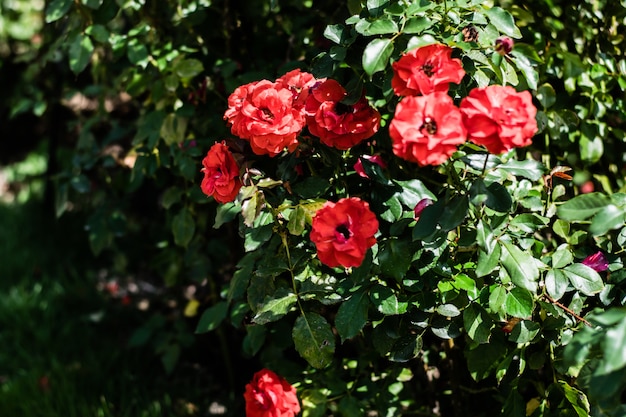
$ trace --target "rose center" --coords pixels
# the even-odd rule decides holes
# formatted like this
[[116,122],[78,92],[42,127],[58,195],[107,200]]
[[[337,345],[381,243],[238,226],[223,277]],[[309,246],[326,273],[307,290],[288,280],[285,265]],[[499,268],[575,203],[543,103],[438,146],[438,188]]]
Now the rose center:
[[259,408],[263,410],[267,410],[271,408],[273,404],[271,397],[265,392],[263,391],[256,391],[254,395],[254,399]]
[[347,242],[352,235],[352,234],[347,224],[341,224],[336,228],[335,233],[335,237],[338,242],[343,243]]
[[419,130],[423,133],[424,129],[428,135],[433,135],[437,133],[437,125],[434,119],[430,118],[431,117],[426,117],[422,125]]
[[430,77],[434,75],[435,71],[434,72],[434,67],[430,62],[426,62],[421,68],[424,73],[427,77]]
[[272,120],[274,119],[274,115],[273,114],[270,110],[266,108],[262,108],[261,111],[265,120]]
[[353,111],[353,107],[349,105],[339,102],[335,104],[334,111],[337,115],[341,115],[350,113]]

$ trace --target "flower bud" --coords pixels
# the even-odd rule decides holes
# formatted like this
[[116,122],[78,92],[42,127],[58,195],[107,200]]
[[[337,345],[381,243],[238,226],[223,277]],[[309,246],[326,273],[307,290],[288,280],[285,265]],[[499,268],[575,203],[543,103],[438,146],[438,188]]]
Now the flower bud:
[[590,255],[583,260],[581,263],[593,269],[597,272],[602,272],[608,270],[608,262],[603,252],[599,251],[591,255]]
[[424,198],[418,202],[414,208],[414,219],[418,221],[421,215],[421,214],[426,207],[432,205],[433,201],[429,198]]
[[512,51],[514,44],[514,40],[507,36],[502,36],[498,38],[497,38],[495,42],[495,48],[496,52],[503,56],[508,54]]

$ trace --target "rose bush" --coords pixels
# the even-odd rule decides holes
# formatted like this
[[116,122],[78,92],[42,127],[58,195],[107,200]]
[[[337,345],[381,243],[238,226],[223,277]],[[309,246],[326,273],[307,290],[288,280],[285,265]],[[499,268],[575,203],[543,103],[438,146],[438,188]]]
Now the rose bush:
[[[617,2],[592,3],[540,2],[496,6],[482,2],[367,1],[333,2],[267,1],[262,7],[237,10],[220,2],[164,2],[157,12],[132,0],[122,9],[114,2],[75,2],[51,1],[50,19],[61,19],[65,5],[75,11],[71,21],[58,22],[72,46],[64,49],[75,73],[93,63],[92,76],[113,88],[121,85],[135,103],[137,115],[102,128],[101,120],[116,114],[105,108],[70,125],[77,131],[77,156],[60,179],[58,207],[93,207],[87,228],[94,251],[109,256],[116,268],[149,268],[148,276],[167,284],[166,295],[178,294],[178,303],[165,302],[176,336],[162,338],[163,320],[148,321],[139,335],[154,334],[155,349],[171,370],[186,341],[185,325],[219,339],[224,366],[239,367],[242,354],[254,369],[270,368],[294,382],[304,416],[343,415],[457,415],[460,411],[480,415],[620,415],[626,365],[621,347],[624,336],[624,189],[623,139],[624,123],[623,7]],[[221,175],[228,202],[216,204],[204,194],[198,171],[203,152],[224,138],[238,165],[238,178]],[[133,214],[123,196],[158,197],[149,218],[144,204]],[[241,390],[253,371],[230,370],[233,391]],[[108,59],[125,69],[114,78],[100,64]],[[201,314],[197,324],[189,311],[194,304]],[[324,24],[310,22],[320,9]],[[141,12],[149,15],[144,23],[133,20]],[[361,201],[354,208],[346,209],[344,201]],[[103,92],[99,99],[103,106],[112,99]],[[94,88],[84,88],[85,97],[99,92]],[[606,259],[586,259],[599,251]],[[106,148],[119,142],[123,151]],[[113,21],[108,10],[120,11]]]

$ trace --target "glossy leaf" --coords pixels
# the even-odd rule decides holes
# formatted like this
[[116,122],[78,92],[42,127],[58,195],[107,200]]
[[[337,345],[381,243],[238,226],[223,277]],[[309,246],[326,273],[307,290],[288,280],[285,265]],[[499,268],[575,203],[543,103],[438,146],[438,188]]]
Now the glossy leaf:
[[502,241],[501,244],[502,247],[501,262],[515,285],[535,293],[537,290],[537,283],[539,276],[539,271],[535,263],[533,256],[528,252],[522,250],[510,242]]
[[476,304],[472,303],[463,311],[463,320],[465,329],[469,337],[476,343],[487,343],[490,337],[490,333],[493,323],[486,311],[481,307]]
[[485,13],[489,20],[500,32],[513,38],[522,38],[521,33],[515,24],[513,17],[509,12],[499,7],[492,7],[485,10]]
[[45,19],[46,23],[51,23],[61,18],[67,14],[71,7],[74,2],[73,0],[53,0],[48,3],[45,12]]
[[387,66],[394,48],[393,41],[390,39],[373,39],[366,47],[363,54],[362,61],[363,68],[368,75],[371,76],[377,72],[384,70]]
[[278,289],[272,296],[265,300],[256,313],[253,319],[255,323],[262,325],[278,320],[288,313],[296,303],[297,299],[297,295],[285,289]]
[[623,207],[618,207],[612,204],[611,203],[597,212],[593,218],[589,230],[592,235],[597,236],[605,234],[610,230],[616,229],[623,226],[626,218],[626,209]]
[[571,282],[572,286],[582,293],[590,296],[599,293],[604,288],[604,284],[599,274],[591,268],[583,264],[576,263],[563,268],[562,270]]
[[511,290],[506,296],[505,307],[507,313],[513,317],[526,318],[532,315],[534,304],[532,293],[525,289],[517,287]]
[[561,219],[569,221],[581,221],[589,218],[610,204],[610,200],[605,194],[597,193],[582,194],[571,199],[558,207],[557,214]]

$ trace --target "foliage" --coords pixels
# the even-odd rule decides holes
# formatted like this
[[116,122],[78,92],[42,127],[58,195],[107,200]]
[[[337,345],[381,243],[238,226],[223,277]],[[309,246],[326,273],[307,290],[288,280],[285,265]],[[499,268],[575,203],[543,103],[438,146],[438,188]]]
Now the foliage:
[[[88,213],[87,231],[92,252],[109,262],[112,272],[137,271],[177,299],[189,317],[200,311],[196,332],[220,334],[223,356],[244,355],[288,378],[298,390],[304,416],[355,415],[376,411],[377,415],[456,415],[471,409],[473,415],[620,415],[624,406],[619,397],[625,385],[623,255],[626,244],[626,194],[624,152],[626,65],[624,58],[626,5],[621,2],[574,2],[533,0],[522,5],[476,1],[325,1],[257,0],[248,8],[234,1],[51,0],[45,7],[44,45],[29,56],[24,78],[52,74],[62,88],[40,83],[8,100],[14,116],[28,111],[55,121],[60,107],[74,112],[64,124],[73,147],[55,176],[57,215],[74,210]],[[394,155],[389,130],[399,99],[394,93],[392,64],[406,51],[433,43],[451,46],[467,74],[460,84],[451,84],[448,94],[457,106],[473,89],[502,84],[533,93],[539,130],[531,145],[494,156],[472,142],[462,143],[443,165],[423,167]],[[297,67],[311,72],[317,79],[332,78],[347,89],[347,104],[355,104],[363,92],[382,117],[380,130],[372,137],[344,151],[322,144],[305,129],[299,136],[299,150],[274,156],[256,155],[244,140],[233,138],[224,119],[228,96],[239,86],[262,79],[273,80]],[[325,202],[354,196],[368,203],[379,223],[376,243],[357,267],[346,268],[323,265],[310,238],[313,219]],[[235,202],[217,204],[201,192],[201,159],[213,144],[226,141],[241,168],[242,187]],[[132,338],[138,344],[154,343],[167,369],[172,372],[189,335],[174,330],[172,337],[149,337],[162,329],[149,320]],[[598,250],[607,255],[608,271],[596,271],[583,261]],[[510,54],[500,48],[503,35],[516,41]],[[432,200],[418,216],[414,208],[426,199]],[[223,336],[234,327],[243,340]],[[353,168],[360,160],[365,176]],[[377,156],[385,165],[364,157]],[[186,285],[196,293],[182,293]]]

